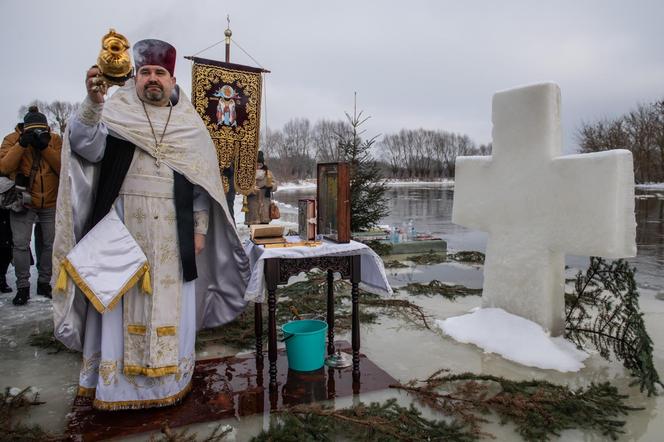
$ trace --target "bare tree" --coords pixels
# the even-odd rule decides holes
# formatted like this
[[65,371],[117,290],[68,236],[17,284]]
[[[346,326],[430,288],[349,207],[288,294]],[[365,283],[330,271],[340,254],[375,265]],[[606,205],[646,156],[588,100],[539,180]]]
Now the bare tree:
[[351,129],[347,122],[340,121],[321,120],[314,125],[312,132],[312,137],[313,155],[318,162],[332,162],[339,161],[340,156],[339,145],[339,139],[346,139],[350,134]]
[[33,100],[29,105],[20,107],[18,112],[20,121],[27,112],[30,106],[36,105],[40,112],[44,113],[50,123],[51,128],[59,131],[60,135],[64,136],[68,120],[77,110],[80,104],[57,100],[50,103],[38,100]]
[[631,151],[634,159],[634,172],[636,182],[659,182],[664,181],[664,100],[646,105],[639,105],[633,110],[620,117],[610,120],[601,120],[594,123],[583,123],[577,134],[577,138],[583,152],[595,152],[616,149],[626,149]]

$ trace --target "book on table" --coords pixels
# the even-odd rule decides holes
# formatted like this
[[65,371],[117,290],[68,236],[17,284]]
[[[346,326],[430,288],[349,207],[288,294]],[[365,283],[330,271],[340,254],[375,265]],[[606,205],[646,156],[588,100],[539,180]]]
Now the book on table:
[[264,224],[265,225],[254,225],[250,226],[251,236],[250,235],[251,241],[258,245],[275,244],[282,244],[288,242],[284,236],[284,226],[280,226]]

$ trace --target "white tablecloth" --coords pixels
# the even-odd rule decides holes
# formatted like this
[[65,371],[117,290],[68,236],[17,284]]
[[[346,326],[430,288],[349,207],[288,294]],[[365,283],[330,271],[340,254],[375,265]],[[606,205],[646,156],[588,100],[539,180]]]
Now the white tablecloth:
[[[264,302],[265,294],[264,260],[272,258],[292,259],[297,258],[312,258],[328,256],[340,256],[361,255],[361,277],[360,288],[369,292],[381,295],[392,295],[392,290],[387,280],[382,260],[373,250],[366,245],[355,241],[344,244],[339,244],[324,240],[321,246],[313,247],[302,246],[298,247],[266,248],[256,245],[248,240],[243,247],[249,258],[252,269],[250,281],[244,296],[245,300],[255,302]],[[288,237],[288,241],[295,242],[300,241],[300,237]]]

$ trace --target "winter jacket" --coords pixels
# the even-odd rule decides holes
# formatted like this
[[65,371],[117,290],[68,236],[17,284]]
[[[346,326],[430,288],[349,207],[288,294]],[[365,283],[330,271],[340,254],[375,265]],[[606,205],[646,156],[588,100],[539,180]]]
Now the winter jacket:
[[31,146],[24,148],[19,144],[20,132],[18,127],[5,137],[0,148],[0,174],[7,175],[13,180],[19,172],[29,179],[35,156],[39,158],[39,165],[36,171],[30,192],[32,199],[31,208],[51,208],[56,206],[61,161],[60,157],[62,145],[61,136],[51,132],[51,139],[47,147],[41,151]]
[[269,208],[271,201],[271,193],[277,190],[277,184],[270,170],[266,170],[257,171],[256,186],[253,192],[247,196],[248,211],[245,215],[245,225],[262,224],[266,224],[270,223]]

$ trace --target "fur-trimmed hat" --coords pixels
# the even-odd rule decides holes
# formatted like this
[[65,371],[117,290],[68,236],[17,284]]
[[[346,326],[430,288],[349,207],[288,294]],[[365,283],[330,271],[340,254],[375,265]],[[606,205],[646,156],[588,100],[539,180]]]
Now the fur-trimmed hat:
[[44,114],[40,113],[38,107],[33,105],[29,107],[28,112],[24,117],[24,121],[23,130],[26,131],[39,128],[42,129],[49,130],[48,122],[46,117]]
[[137,72],[143,65],[156,65],[164,67],[173,77],[176,59],[176,49],[171,45],[164,41],[156,39],[145,39],[135,43],[133,47],[133,52],[135,67]]

